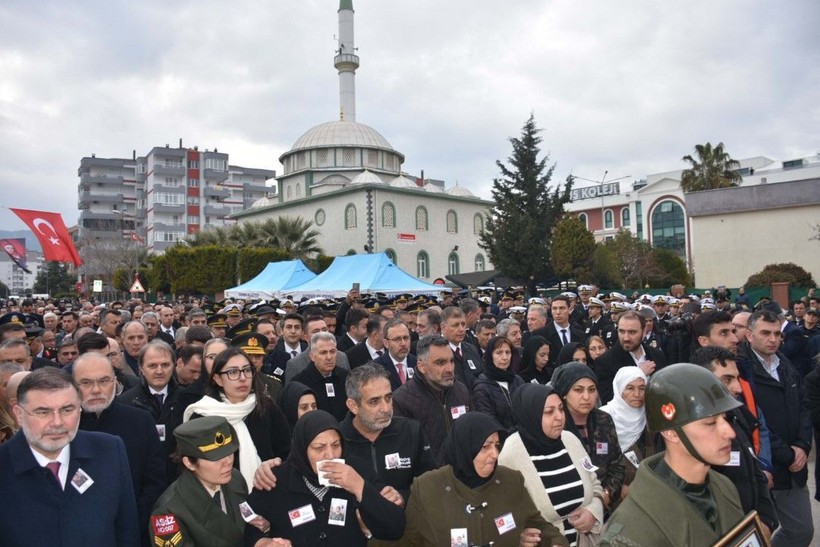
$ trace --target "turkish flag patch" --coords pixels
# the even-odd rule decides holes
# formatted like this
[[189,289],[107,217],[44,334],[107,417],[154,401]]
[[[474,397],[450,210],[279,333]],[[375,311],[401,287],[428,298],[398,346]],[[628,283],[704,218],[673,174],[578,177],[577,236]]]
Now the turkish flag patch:
[[175,516],[171,514],[166,514],[164,515],[155,515],[151,517],[151,522],[155,537],[156,536],[161,536],[179,533],[179,525],[175,518]]
[[661,406],[661,413],[666,420],[670,421],[674,418],[676,411],[675,407],[672,403],[668,403]]

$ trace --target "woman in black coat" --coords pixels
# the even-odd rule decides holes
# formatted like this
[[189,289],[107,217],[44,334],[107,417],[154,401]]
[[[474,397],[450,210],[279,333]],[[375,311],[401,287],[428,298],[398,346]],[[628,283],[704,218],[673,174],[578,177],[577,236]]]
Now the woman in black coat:
[[[266,547],[275,545],[273,538],[278,537],[290,540],[293,546],[337,546],[364,547],[371,537],[387,540],[397,540],[402,536],[405,526],[404,510],[381,496],[377,487],[366,479],[370,472],[367,463],[351,460],[345,462],[327,461],[343,458],[344,441],[338,423],[333,416],[321,409],[303,414],[294,427],[290,456],[285,464],[275,469],[276,487],[270,490],[253,490],[248,500],[252,509],[270,523],[270,530],[265,534],[250,525],[246,527],[245,544],[250,547]],[[320,484],[319,472],[329,481],[329,485]]]
[[530,337],[524,347],[520,364],[521,371],[518,375],[527,383],[547,384],[550,380],[552,373],[552,369],[548,366],[549,360],[550,346],[544,338],[536,335]]
[[506,337],[498,336],[489,340],[483,359],[483,371],[474,384],[472,396],[473,409],[487,414],[493,417],[508,431],[512,429],[514,425],[511,403],[511,396],[517,388],[524,384],[523,379],[512,372],[510,368],[513,350],[512,344]]

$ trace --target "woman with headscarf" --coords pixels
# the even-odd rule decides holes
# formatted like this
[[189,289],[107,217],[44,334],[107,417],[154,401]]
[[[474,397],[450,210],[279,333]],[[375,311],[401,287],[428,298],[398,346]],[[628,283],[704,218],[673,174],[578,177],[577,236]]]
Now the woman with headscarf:
[[570,342],[562,347],[556,359],[556,368],[561,365],[571,362],[579,362],[592,367],[592,359],[586,346],[579,342]]
[[638,366],[627,366],[618,370],[613,381],[613,389],[614,397],[607,405],[601,406],[600,410],[610,415],[614,422],[620,448],[626,460],[625,465],[625,475],[621,492],[621,500],[627,495],[629,486],[634,478],[640,461],[655,453],[654,435],[646,428],[645,399],[645,390],[648,378]]
[[602,488],[587,453],[578,439],[571,433],[564,430],[565,415],[563,402],[551,387],[537,384],[526,384],[519,389],[513,398],[513,410],[517,424],[517,432],[508,438],[499,458],[501,464],[521,472],[524,477],[525,485],[542,516],[564,533],[571,546],[586,541],[592,544],[601,530],[604,516],[603,504],[601,498]]
[[607,348],[604,341],[602,337],[597,335],[594,335],[589,337],[586,341],[586,346],[593,363],[600,356],[607,351]]
[[315,394],[310,388],[301,382],[292,381],[285,385],[278,397],[278,405],[286,417],[292,430],[299,418],[305,413],[313,410],[317,410],[317,402]]
[[516,375],[511,369],[511,360],[513,352],[512,343],[506,338],[502,336],[496,336],[489,341],[483,357],[483,371],[474,384],[472,396],[473,409],[487,414],[495,418],[505,429],[510,430],[514,425],[511,406],[511,394],[524,383],[523,379]]
[[533,383],[544,384],[548,383],[551,377],[552,371],[548,366],[549,359],[550,347],[546,340],[542,336],[534,335],[529,338],[523,349],[520,365],[521,372],[518,375],[527,383]]
[[590,367],[580,362],[570,362],[556,368],[551,381],[554,390],[563,399],[567,414],[565,429],[576,435],[582,443],[588,454],[603,488],[602,499],[606,508],[611,509],[620,498],[625,472],[625,464],[618,440],[615,425],[610,415],[596,408],[598,397],[597,377]]
[[250,507],[270,523],[270,530],[265,534],[252,527],[246,527],[245,545],[256,547],[266,547],[274,545],[272,537],[281,537],[290,540],[294,546],[335,545],[349,547],[365,546],[371,537],[387,540],[398,540],[405,529],[404,509],[381,496],[376,486],[369,479],[373,466],[349,458],[344,462],[344,441],[337,420],[322,409],[305,413],[297,422],[294,428],[290,455],[285,464],[275,469],[276,487],[270,490],[253,490],[248,500]]
[[485,545],[503,546],[569,545],[560,531],[541,516],[526,489],[520,473],[497,464],[499,452],[506,435],[505,430],[493,418],[478,412],[469,412],[454,422],[445,446],[445,466],[424,474],[413,482],[407,508],[407,530],[400,544],[411,547],[438,547],[444,545]]
[[208,385],[205,396],[197,402],[188,406],[183,415],[184,421],[201,416],[224,416],[236,430],[239,443],[239,449],[235,464],[243,475],[250,491],[253,486],[265,486],[270,487],[274,486],[272,468],[278,465],[287,457],[290,447],[290,429],[283,413],[270,397],[260,376],[248,357],[240,348],[231,347],[221,352],[214,360],[208,380]]

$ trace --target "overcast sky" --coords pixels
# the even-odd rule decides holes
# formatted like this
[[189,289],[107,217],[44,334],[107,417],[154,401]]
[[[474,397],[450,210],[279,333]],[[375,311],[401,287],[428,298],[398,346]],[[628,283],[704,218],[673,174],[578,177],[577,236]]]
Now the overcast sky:
[[[543,148],[557,164],[555,179],[561,181],[570,173],[589,179],[633,177],[682,168],[681,158],[697,143],[722,141],[735,159],[762,155],[781,161],[820,153],[820,11],[816,0],[773,2],[760,0],[661,2],[642,1],[354,0],[356,41],[361,62],[357,75],[357,120],[378,130],[405,157],[404,171],[459,184],[488,199],[498,160],[510,155],[509,137],[516,136],[532,111],[542,132]],[[283,171],[277,159],[310,127],[339,118],[338,77],[333,66],[338,0],[56,1],[3,0],[0,11],[0,206],[59,211],[69,226],[77,223],[77,169],[82,156],[127,157],[146,154],[153,146],[182,143],[230,153],[230,164]],[[0,209],[0,229],[20,229],[26,227],[6,209]]]

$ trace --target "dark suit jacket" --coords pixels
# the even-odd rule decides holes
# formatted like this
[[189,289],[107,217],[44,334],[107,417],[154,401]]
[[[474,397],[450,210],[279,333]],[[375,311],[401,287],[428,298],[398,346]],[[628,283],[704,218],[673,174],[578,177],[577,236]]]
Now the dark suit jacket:
[[[284,338],[280,338],[277,343],[274,349],[266,358],[266,362],[263,366],[263,371],[268,374],[284,382],[287,363],[293,356],[285,350]],[[300,345],[302,352],[308,351],[308,344],[300,339]]]
[[[392,359],[389,355],[389,352],[385,351],[385,353],[373,362],[380,364],[387,370],[390,375],[390,381],[392,390],[394,391],[402,385],[397,371]],[[415,373],[415,369],[417,362],[417,358],[409,353],[406,359],[407,363],[407,368],[413,368],[413,373],[406,371],[405,374],[408,381],[412,374]]]
[[[532,332],[530,336],[541,336],[546,340],[550,347],[548,366],[550,368],[554,368],[558,356],[564,344],[560,336],[555,327],[554,323],[548,323],[547,325]],[[579,342],[584,343],[587,337],[583,330],[572,324],[571,323],[568,329],[569,342]]]
[[337,337],[337,350],[345,353],[352,348],[357,345],[347,334],[346,332],[341,335]]
[[[339,421],[343,420],[347,414],[345,382],[349,373],[347,370],[336,367],[329,378],[326,378],[321,375],[313,364],[312,364],[293,379],[304,384],[314,391],[319,409],[327,411],[331,414]],[[327,385],[333,385],[333,397],[328,394],[329,390]]]
[[[612,383],[617,372],[621,368],[627,366],[634,366],[635,362],[630,353],[624,350],[619,344],[616,344],[600,356],[594,361],[593,368],[598,379],[598,388],[601,404],[606,404],[614,397]],[[662,352],[645,344],[642,344],[647,359],[656,363],[656,370],[659,370],[668,364]]]
[[807,349],[807,343],[808,339],[803,335],[803,330],[792,323],[788,323],[783,330],[783,339],[780,351],[790,360],[792,364],[803,377],[811,371],[811,361]]
[[[455,371],[456,378],[466,385],[469,391],[472,392],[473,387],[475,380],[482,371],[482,359],[479,351],[477,347],[464,341],[461,344],[461,350],[462,356],[460,360],[454,351]],[[469,366],[471,362],[473,367]]]
[[160,330],[157,334],[154,339],[158,339],[163,341],[169,344],[173,350],[175,347],[175,341],[174,337]]
[[[352,348],[344,352],[348,360],[351,370],[371,361],[372,359],[370,352],[363,341]],[[383,349],[382,352],[386,354],[387,349]]]
[[155,423],[149,412],[115,401],[100,414],[83,412],[80,421],[80,429],[84,431],[95,431],[114,435],[122,439],[125,444],[137,505],[141,535],[147,540],[148,521],[153,505],[168,486],[165,457],[157,432]]
[[[121,439],[107,434],[79,431],[70,446],[70,461],[65,489],[61,490],[50,471],[38,465],[21,430],[11,440],[0,446],[0,497],[4,500],[3,509],[0,513],[0,544],[5,547],[42,546],[79,547],[136,547],[140,545],[136,504],[125,446]],[[70,482],[80,468],[95,482],[81,494]]]

